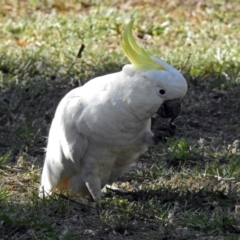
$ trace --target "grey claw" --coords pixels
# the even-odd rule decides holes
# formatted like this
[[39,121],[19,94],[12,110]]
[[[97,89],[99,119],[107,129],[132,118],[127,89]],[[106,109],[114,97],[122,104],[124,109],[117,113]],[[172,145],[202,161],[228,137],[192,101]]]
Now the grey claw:
[[155,145],[156,145],[160,142],[167,142],[167,137],[173,137],[175,134],[177,127],[171,123],[168,125],[163,125],[159,127],[154,127],[153,130],[154,135],[153,140]]

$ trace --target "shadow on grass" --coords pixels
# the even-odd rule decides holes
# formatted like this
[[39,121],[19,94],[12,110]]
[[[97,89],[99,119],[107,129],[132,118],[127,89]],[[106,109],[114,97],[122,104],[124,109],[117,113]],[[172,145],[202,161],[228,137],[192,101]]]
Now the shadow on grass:
[[0,235],[5,239],[20,239],[18,238],[30,239],[34,236],[41,238],[47,238],[58,239],[63,238],[78,239],[84,237],[91,239],[97,236],[106,239],[110,239],[114,236],[118,239],[132,239],[135,237],[144,236],[144,232],[148,232],[149,236],[166,237],[163,239],[184,239],[185,236],[192,237],[197,233],[201,236],[228,236],[232,234],[237,236],[240,232],[238,221],[240,216],[238,210],[239,196],[233,192],[227,195],[220,191],[206,191],[203,189],[196,192],[182,192],[178,189],[158,189],[154,190],[143,190],[121,194],[110,191],[106,193],[106,199],[102,199],[102,204],[95,209],[89,208],[79,203],[79,199],[74,200],[75,202],[60,198],[53,197],[49,199],[41,200],[34,193],[29,197],[27,202],[16,200],[2,202],[0,206],[1,212],[0,216],[1,226]]
[[[205,234],[223,234],[223,235],[232,233],[237,235],[240,234],[240,230],[238,222],[240,217],[238,206],[240,198],[237,191],[226,194],[222,191],[210,191],[203,189],[194,192],[192,191],[182,191],[177,188],[175,189],[170,189],[163,188],[159,189],[153,190],[148,189],[122,193],[118,192],[113,193],[109,191],[105,197],[112,198],[116,194],[124,199],[126,199],[133,204],[138,206],[138,211],[132,214],[136,217],[147,216],[154,219],[155,223],[158,222],[156,217],[161,215],[161,222],[165,224],[170,222],[171,227],[187,227],[188,231],[196,230]],[[168,236],[172,236],[170,232]]]
[[[96,214],[97,211],[94,212],[86,206],[66,201],[60,198],[40,199],[34,194],[32,194],[27,201],[12,199],[9,201],[1,202],[0,209],[1,210],[0,217],[1,226],[0,235],[4,239],[31,239],[35,236],[44,239],[44,238],[59,239],[62,237],[71,237],[70,239],[76,239],[74,237],[80,237],[87,228]],[[98,219],[94,220],[98,222]]]
[[[10,151],[16,156],[19,152],[28,152],[30,155],[35,156],[43,155],[44,151],[42,149],[46,144],[46,138],[48,135],[49,128],[57,106],[66,93],[88,81],[87,77],[83,79],[77,77],[77,73],[73,72],[65,73],[68,75],[50,74],[43,72],[32,73],[25,76],[22,68],[19,74],[17,83],[13,80],[6,82],[0,90],[0,155]],[[121,67],[114,64],[106,66],[106,71],[109,73],[121,68]],[[92,70],[94,77],[106,74],[106,72],[96,72],[93,68]],[[12,72],[5,73],[5,75],[12,75],[16,71],[12,68]]]
[[[111,198],[102,204],[98,214],[86,211],[74,203],[57,199],[45,202],[28,196],[29,201],[19,200],[5,201],[0,204],[1,213],[1,234],[6,239],[17,239],[21,236],[25,239],[30,239],[34,236],[41,238],[49,237],[58,239],[63,238],[78,239],[86,234],[90,238],[94,238],[96,233],[113,240],[114,231],[122,238],[126,231],[130,234],[129,239],[137,232],[142,235],[146,230],[155,234],[159,234],[160,225],[167,240],[174,235],[176,239],[182,239],[176,236],[185,236],[183,232],[185,228],[189,229],[189,235],[194,237],[196,232],[201,232],[209,234],[216,234],[239,233],[239,212],[238,207],[239,197],[236,192],[225,194],[223,190],[211,191],[200,188],[197,192],[181,191],[180,185],[175,189],[141,190],[116,199],[114,193],[106,196]],[[175,123],[179,128],[177,135],[186,140],[188,147],[180,157],[175,153],[174,157],[168,162],[168,167],[180,171],[183,164],[192,170],[198,164],[206,165],[216,160],[207,156],[213,155],[225,146],[232,145],[240,136],[240,116],[239,85],[229,85],[225,78],[213,75],[194,78],[188,77],[189,89],[187,96],[183,100],[183,106],[181,114]],[[21,155],[27,154],[29,158],[27,161],[37,163],[38,166],[42,166],[45,146],[49,128],[57,106],[62,97],[69,91],[79,85],[81,81],[77,77],[76,73],[71,73],[69,77],[53,75],[46,76],[40,73],[18,83],[0,89],[1,112],[0,121],[0,152],[1,156],[11,151],[10,164],[16,163]],[[93,71],[92,77],[106,74],[122,68],[114,64],[107,67],[106,71],[100,72]],[[205,147],[211,147],[202,154],[191,150],[193,146],[200,147],[200,143]],[[16,174],[14,169],[11,174],[8,169],[3,179],[7,179]],[[227,157],[220,159],[219,166],[223,163],[228,163]],[[25,176],[31,172],[30,168],[23,172]],[[28,182],[37,181],[27,177]],[[182,229],[177,232],[171,232],[177,228]],[[169,148],[169,144],[163,147],[163,149]],[[240,146],[236,145],[237,152]],[[22,179],[17,180],[23,183]]]

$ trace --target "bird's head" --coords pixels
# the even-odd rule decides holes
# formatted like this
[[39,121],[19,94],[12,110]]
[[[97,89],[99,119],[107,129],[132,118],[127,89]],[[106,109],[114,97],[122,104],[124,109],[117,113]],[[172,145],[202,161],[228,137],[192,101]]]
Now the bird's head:
[[158,58],[151,56],[141,47],[136,43],[132,34],[133,21],[131,21],[125,28],[122,41],[121,46],[125,54],[129,60],[133,64],[124,66],[123,70],[129,74],[127,75],[133,75],[138,74],[146,80],[151,82],[154,89],[153,93],[155,94],[154,98],[156,101],[159,97],[160,108],[156,109],[156,113],[161,116],[167,118],[171,118],[171,122],[179,115],[181,108],[181,100],[187,92],[187,83],[185,79],[179,71],[173,67],[162,60]]

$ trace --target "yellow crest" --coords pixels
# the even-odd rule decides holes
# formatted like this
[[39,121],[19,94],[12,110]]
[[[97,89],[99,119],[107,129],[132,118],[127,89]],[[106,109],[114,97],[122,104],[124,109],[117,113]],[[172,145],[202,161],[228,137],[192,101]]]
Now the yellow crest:
[[133,24],[133,20],[128,23],[124,30],[123,39],[121,43],[121,46],[125,54],[129,60],[136,68],[136,69],[143,70],[164,70],[164,67],[155,62],[150,56],[142,47],[138,46],[133,36],[132,31]]

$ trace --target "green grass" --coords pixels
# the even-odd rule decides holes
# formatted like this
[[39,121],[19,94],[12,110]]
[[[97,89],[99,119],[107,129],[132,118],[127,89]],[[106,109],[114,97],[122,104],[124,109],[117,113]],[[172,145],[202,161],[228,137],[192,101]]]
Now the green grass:
[[[240,86],[240,37],[239,1],[212,0],[208,1],[106,1],[76,1],[0,0],[0,239],[170,239],[239,239],[240,231],[240,121]],[[128,63],[119,45],[124,25],[131,19],[135,19],[134,33],[140,43],[151,53],[162,58],[182,71],[189,83],[189,91],[183,102],[182,112],[176,121],[178,128],[176,137],[161,145],[150,149],[142,155],[129,173],[124,175],[116,185],[130,192],[123,195],[108,191],[100,206],[94,209],[81,202],[84,201],[76,197],[65,198],[55,195],[48,199],[38,199],[37,194],[49,127],[57,105],[62,97],[70,90],[96,76],[120,70],[123,65]],[[76,57],[82,44],[86,45],[81,58]]]

